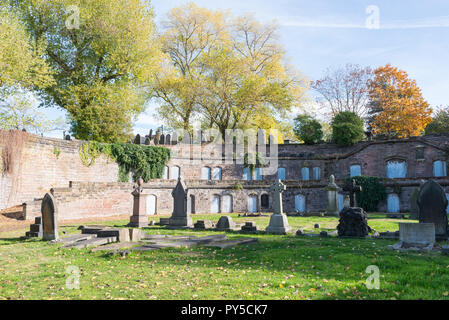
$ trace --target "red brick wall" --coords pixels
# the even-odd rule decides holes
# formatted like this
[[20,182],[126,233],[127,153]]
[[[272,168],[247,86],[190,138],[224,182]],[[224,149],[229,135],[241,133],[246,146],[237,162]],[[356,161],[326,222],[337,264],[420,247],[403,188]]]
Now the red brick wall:
[[[79,149],[82,142],[78,141],[66,141],[58,139],[45,138],[33,135],[27,134],[23,146],[20,158],[15,160],[17,168],[13,174],[0,174],[0,210],[9,207],[22,204],[23,202],[30,201],[36,198],[40,198],[52,188],[68,186],[69,181],[92,182],[118,182],[118,167],[116,163],[102,156],[90,167],[84,166],[79,157]],[[6,143],[6,135],[0,135],[0,152],[4,151]],[[57,157],[54,151],[60,151],[60,155]]]

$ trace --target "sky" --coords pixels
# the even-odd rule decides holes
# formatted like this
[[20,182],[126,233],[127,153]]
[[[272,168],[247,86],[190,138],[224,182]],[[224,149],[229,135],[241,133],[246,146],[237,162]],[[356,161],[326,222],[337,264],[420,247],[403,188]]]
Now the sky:
[[[289,61],[309,79],[314,80],[321,78],[328,67],[340,67],[350,63],[375,68],[389,63],[407,72],[411,78],[416,80],[426,100],[433,106],[449,105],[449,0],[443,0],[313,0],[270,0],[195,0],[197,5],[211,9],[226,9],[236,15],[251,14],[261,22],[277,22],[279,26],[280,40],[285,49]],[[134,127],[134,133],[147,134],[150,128],[156,129],[161,124],[154,115],[154,109],[158,106],[153,103],[148,105],[147,111],[139,117]],[[152,0],[157,25],[165,19],[165,15],[171,8],[188,3],[188,0]],[[64,116],[64,112],[57,110],[48,110],[49,118]],[[61,137],[61,132],[51,132],[49,136]],[[316,93],[310,92],[311,99]]]

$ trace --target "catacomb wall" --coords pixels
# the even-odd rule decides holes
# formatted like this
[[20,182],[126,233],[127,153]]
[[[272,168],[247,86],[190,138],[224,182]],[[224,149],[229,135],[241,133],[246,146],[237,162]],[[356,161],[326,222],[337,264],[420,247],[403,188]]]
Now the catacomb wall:
[[[92,166],[86,167],[80,160],[79,151],[82,141],[65,141],[16,132],[17,135],[25,135],[22,144],[17,143],[14,136],[7,132],[0,131],[0,150],[3,158],[6,152],[17,145],[13,169],[4,170],[5,162],[1,161],[0,190],[0,209],[27,203],[26,217],[30,218],[39,213],[39,202],[33,200],[41,198],[53,187],[55,196],[60,205],[60,216],[64,219],[71,219],[132,214],[132,183],[118,183],[118,165],[109,159],[100,156]],[[410,193],[424,180],[433,179],[440,183],[449,194],[449,180],[445,177],[437,178],[433,176],[433,165],[435,161],[446,161],[449,148],[449,135],[440,135],[400,140],[364,142],[345,148],[330,144],[311,146],[288,144],[278,146],[278,166],[285,168],[287,189],[284,195],[284,211],[289,212],[295,211],[295,196],[304,195],[306,212],[324,212],[326,207],[325,187],[331,174],[336,175],[337,183],[342,186],[343,180],[349,177],[349,169],[351,165],[360,165],[363,175],[386,178],[386,162],[394,160],[406,162],[407,173],[405,179],[393,179],[387,187],[388,192],[393,193],[400,185],[400,211],[408,212]],[[222,162],[222,149],[205,144],[196,146],[181,144],[167,146],[172,150],[172,158],[168,164],[169,168],[177,166],[189,189],[189,195],[195,198],[195,213],[211,213],[213,196],[232,198],[233,212],[245,212],[249,209],[248,198],[253,195],[257,197],[259,211],[271,212],[271,198],[269,187],[277,174],[264,175],[262,181],[243,181],[244,168],[242,164]],[[170,214],[172,209],[171,191],[176,182],[172,176],[167,179],[154,180],[144,185],[146,192],[156,197],[156,214]],[[200,181],[202,168],[206,166],[212,168],[220,167],[222,171],[221,181]],[[302,181],[301,170],[304,166],[310,168],[310,181]],[[262,194],[269,194],[269,206],[262,208],[261,201]],[[312,168],[320,168],[320,177],[314,181],[312,175]],[[387,205],[385,201],[379,204],[379,211],[387,211]]]

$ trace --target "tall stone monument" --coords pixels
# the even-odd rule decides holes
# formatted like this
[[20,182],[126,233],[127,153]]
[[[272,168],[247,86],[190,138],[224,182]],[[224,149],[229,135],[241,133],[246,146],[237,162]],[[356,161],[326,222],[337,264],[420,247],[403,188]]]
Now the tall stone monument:
[[42,201],[41,209],[43,228],[43,240],[48,241],[59,240],[58,229],[58,211],[54,197],[51,193],[47,193],[44,197]]
[[148,226],[148,216],[146,213],[146,197],[143,193],[143,189],[142,186],[144,181],[141,177],[137,181],[137,185],[132,193],[133,197],[133,214],[130,218],[130,222],[128,226],[137,228],[146,227]]
[[326,215],[337,216],[339,215],[338,204],[338,193],[339,187],[336,185],[335,180],[335,176],[331,174],[330,178],[330,182],[326,189],[327,206]]
[[172,192],[173,200],[173,212],[171,217],[169,221],[169,227],[192,228],[193,226],[193,221],[188,212],[187,207],[187,190],[180,176],[176,186]]
[[435,232],[437,239],[446,239],[448,236],[448,218],[446,212],[446,210],[448,203],[444,190],[439,184],[431,180],[425,183],[420,189],[417,202],[419,207],[419,223],[433,223],[435,226]]
[[282,183],[280,179],[277,179],[271,187],[271,191],[273,192],[273,200],[274,212],[270,219],[269,225],[266,229],[266,233],[281,234],[285,234],[291,230],[291,228],[289,225],[287,217],[283,212],[282,196],[282,192],[286,191],[286,186]]

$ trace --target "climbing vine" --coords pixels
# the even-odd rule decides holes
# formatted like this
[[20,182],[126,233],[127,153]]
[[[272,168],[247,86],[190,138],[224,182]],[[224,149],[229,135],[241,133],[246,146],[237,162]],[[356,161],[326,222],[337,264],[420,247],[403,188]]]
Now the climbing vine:
[[261,154],[257,152],[255,155],[255,161],[253,160],[252,162],[254,163],[248,163],[253,159],[250,159],[250,157],[249,153],[245,153],[244,158],[244,167],[250,169],[251,173],[252,174],[255,169],[258,168],[264,167],[266,164],[267,163],[265,159]]
[[146,146],[122,143],[116,143],[110,144],[94,142],[89,142],[82,145],[79,152],[82,163],[86,166],[92,166],[97,158],[102,154],[107,156],[117,162],[119,166],[119,182],[128,182],[130,173],[132,173],[134,181],[141,176],[145,182],[151,179],[161,178],[165,167],[170,158],[170,150],[164,147]]
[[346,183],[350,183],[350,180],[355,179],[358,185],[362,186],[362,192],[357,193],[357,202],[358,206],[362,207],[365,211],[372,212],[376,212],[379,202],[385,200],[387,195],[386,193],[386,189],[380,178],[376,177],[362,176],[355,177],[346,179]]

